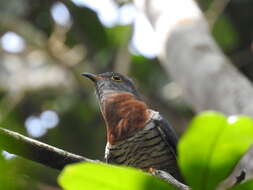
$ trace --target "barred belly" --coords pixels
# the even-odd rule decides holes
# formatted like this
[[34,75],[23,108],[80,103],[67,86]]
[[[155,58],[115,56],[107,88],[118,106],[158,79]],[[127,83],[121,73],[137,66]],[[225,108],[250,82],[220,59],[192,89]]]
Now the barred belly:
[[178,171],[175,152],[167,144],[162,137],[154,122],[152,121],[147,124],[145,128],[138,132],[133,136],[114,145],[107,144],[105,154],[106,159],[109,163],[126,165],[146,170],[150,168],[162,170],[169,172],[172,175],[177,178]]

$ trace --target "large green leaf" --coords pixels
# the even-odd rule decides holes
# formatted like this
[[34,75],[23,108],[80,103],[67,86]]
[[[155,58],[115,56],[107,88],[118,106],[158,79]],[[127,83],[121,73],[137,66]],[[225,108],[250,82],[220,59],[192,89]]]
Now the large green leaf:
[[253,142],[253,122],[251,118],[244,116],[236,116],[228,117],[216,112],[205,112],[196,117],[191,123],[189,128],[185,134],[181,139],[179,143],[179,163],[183,174],[189,185],[195,190],[213,190],[220,181],[227,177],[230,172],[241,157],[249,148],[249,147]]
[[86,189],[95,190],[171,190],[176,188],[171,187],[166,183],[157,178],[151,176],[145,173],[133,168],[121,167],[110,165],[105,164],[85,163],[77,163],[79,164],[70,165],[66,167],[60,175],[58,179],[60,185],[66,190],[82,190]]

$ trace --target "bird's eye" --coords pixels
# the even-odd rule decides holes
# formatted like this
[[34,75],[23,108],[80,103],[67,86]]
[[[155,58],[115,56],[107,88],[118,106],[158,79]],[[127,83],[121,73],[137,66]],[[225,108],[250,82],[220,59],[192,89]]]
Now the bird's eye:
[[120,79],[122,78],[116,75],[113,75],[111,78],[112,80],[118,82],[123,81]]

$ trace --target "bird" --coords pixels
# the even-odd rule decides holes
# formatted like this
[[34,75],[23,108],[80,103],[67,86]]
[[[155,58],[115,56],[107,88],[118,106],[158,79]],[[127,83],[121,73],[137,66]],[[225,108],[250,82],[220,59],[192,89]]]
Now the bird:
[[162,170],[170,174],[179,181],[183,182],[177,162],[177,151],[176,149],[178,138],[174,130],[165,118],[158,112],[149,108],[147,104],[143,101],[132,80],[128,77],[116,72],[107,72],[100,74],[82,73],[82,75],[88,78],[94,83],[97,97],[99,102],[99,106],[106,125],[107,141],[105,151],[105,159],[107,163],[135,167],[147,171]]

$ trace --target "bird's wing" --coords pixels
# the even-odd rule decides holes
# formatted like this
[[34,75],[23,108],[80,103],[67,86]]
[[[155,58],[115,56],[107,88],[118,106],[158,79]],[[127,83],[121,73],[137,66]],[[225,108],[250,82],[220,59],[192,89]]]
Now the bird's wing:
[[178,139],[176,134],[174,130],[166,119],[162,117],[158,112],[153,118],[153,120],[163,139],[170,149],[171,147],[175,154],[177,153],[177,149],[176,148]]

